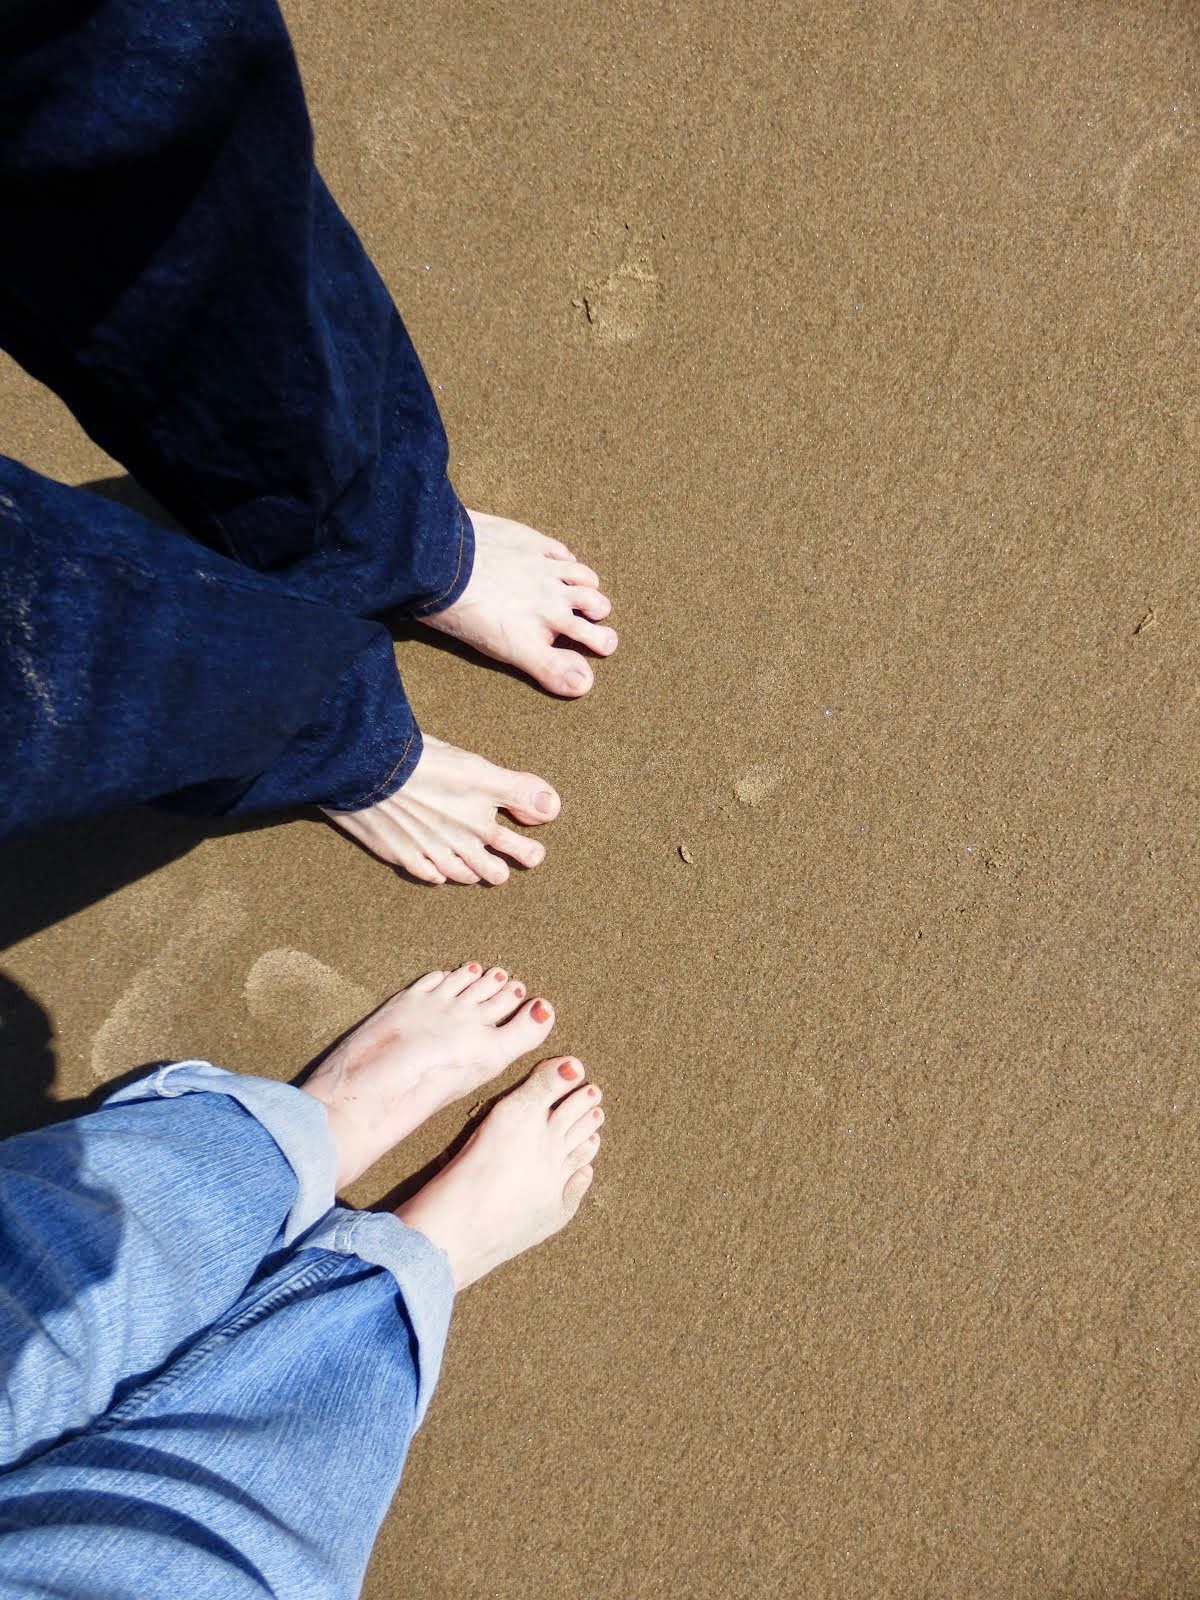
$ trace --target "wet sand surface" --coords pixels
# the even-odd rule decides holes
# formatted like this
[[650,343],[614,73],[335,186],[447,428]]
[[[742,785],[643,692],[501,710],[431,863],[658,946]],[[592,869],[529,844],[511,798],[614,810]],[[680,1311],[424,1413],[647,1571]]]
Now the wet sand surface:
[[[565,798],[545,866],[494,892],[403,883],[314,817],[234,830],[141,811],[5,846],[4,1071],[30,1118],[156,1057],[197,1054],[285,1078],[365,1008],[430,967],[497,959],[558,1004],[557,1048],[581,1053],[606,1089],[609,1121],[595,1189],[569,1231],[472,1290],[458,1307],[442,1383],[373,1559],[367,1597],[558,1596],[1159,1598],[1200,1592],[1197,1490],[1197,734],[1200,149],[1196,97],[1200,15],[1187,3],[739,4],[337,6],[288,3],[325,174],[392,288],[443,404],[461,496],[564,537],[606,577],[623,643],[586,702],[565,705],[427,642],[397,647],[419,720],[434,734],[552,778]],[[120,476],[52,398],[8,364],[0,368],[0,449],[73,484]],[[453,1109],[362,1181],[351,1198],[372,1203],[440,1150],[463,1123]]]

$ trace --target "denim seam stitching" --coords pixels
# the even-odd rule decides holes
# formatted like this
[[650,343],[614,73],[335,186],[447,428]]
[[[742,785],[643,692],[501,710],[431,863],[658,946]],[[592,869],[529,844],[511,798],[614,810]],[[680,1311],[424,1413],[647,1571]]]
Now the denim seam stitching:
[[138,1387],[126,1400],[91,1424],[96,1432],[135,1419],[152,1400],[189,1376],[192,1371],[222,1345],[283,1305],[297,1293],[337,1270],[342,1262],[322,1259],[308,1266],[252,1303],[234,1319],[209,1330],[201,1340],[157,1377]]
[[458,530],[459,536],[456,568],[452,580],[437,598],[414,610],[410,613],[413,618],[421,618],[437,611],[458,583],[462,568],[463,554],[465,546],[465,532],[463,511],[460,504],[458,511]]
[[351,802],[345,806],[333,807],[329,809],[351,811],[363,808],[384,791],[406,760],[416,734],[415,728],[410,734],[401,756],[391,771],[370,791],[364,796]]

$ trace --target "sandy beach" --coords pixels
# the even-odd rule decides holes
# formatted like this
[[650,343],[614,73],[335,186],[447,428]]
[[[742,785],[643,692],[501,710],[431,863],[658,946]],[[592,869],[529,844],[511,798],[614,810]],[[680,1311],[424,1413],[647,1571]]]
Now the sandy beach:
[[[286,1079],[359,1015],[429,968],[497,960],[557,1004],[556,1049],[579,1053],[605,1088],[608,1125],[593,1192],[567,1232],[468,1291],[457,1308],[443,1378],[370,1568],[366,1598],[874,1600],[1157,1600],[1199,1593],[1198,1122],[1200,371],[1200,14],[1182,0],[991,0],[967,10],[930,0],[459,5],[287,1],[325,176],[393,292],[443,407],[460,496],[564,539],[604,575],[622,645],[585,701],[566,704],[425,639],[401,637],[397,657],[422,727],[505,765],[544,773],[564,795],[544,866],[496,890],[416,887],[357,850],[315,814],[247,827],[140,811],[8,842],[0,851],[0,1039],[11,1122],[29,1122],[150,1060],[187,1055]],[[7,361],[0,366],[0,450],[64,482],[138,494],[53,398]],[[440,1115],[350,1192],[373,1205],[440,1152],[464,1124],[461,1105]]]

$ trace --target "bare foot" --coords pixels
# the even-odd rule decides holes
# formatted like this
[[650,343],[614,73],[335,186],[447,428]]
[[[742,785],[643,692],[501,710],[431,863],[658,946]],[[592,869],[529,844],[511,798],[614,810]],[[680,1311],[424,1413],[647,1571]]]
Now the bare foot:
[[400,1219],[423,1234],[448,1255],[457,1290],[466,1287],[500,1264],[551,1236],[569,1222],[591,1182],[603,1115],[598,1087],[584,1084],[584,1067],[572,1058],[557,1058],[539,1063],[526,1082],[499,1101],[454,1160],[396,1212]]
[[531,825],[552,821],[561,808],[560,797],[548,783],[532,774],[509,771],[425,733],[422,754],[411,776],[397,792],[372,806],[350,812],[321,808],[336,825],[384,861],[428,883],[501,884],[511,875],[502,854],[530,869],[544,860],[544,846],[499,824],[495,813],[502,807],[522,824]]
[[588,660],[576,651],[556,646],[555,639],[565,637],[604,657],[617,649],[618,637],[612,628],[598,625],[611,613],[611,602],[600,591],[597,573],[577,561],[566,546],[510,519],[473,511],[469,513],[475,534],[475,560],[464,594],[447,609],[421,619],[429,626],[463,641],[492,658],[519,667],[549,692],[577,698],[593,687],[594,675]]
[[541,997],[526,1002],[526,988],[498,967],[484,971],[476,962],[449,973],[431,972],[381,1006],[323,1060],[301,1088],[325,1105],[338,1154],[337,1188],[349,1183],[438,1110],[493,1077],[519,1057],[541,1045],[553,1027],[553,1008]]

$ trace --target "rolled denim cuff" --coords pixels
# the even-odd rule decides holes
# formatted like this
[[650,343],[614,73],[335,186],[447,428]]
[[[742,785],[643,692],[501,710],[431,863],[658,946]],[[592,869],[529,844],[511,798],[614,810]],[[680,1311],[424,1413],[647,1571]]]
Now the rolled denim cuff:
[[465,590],[473,569],[475,553],[475,538],[471,519],[447,480],[443,492],[443,510],[453,534],[446,545],[444,585],[433,597],[420,601],[405,608],[406,614],[415,619],[425,618],[444,610],[457,601]]
[[438,1378],[448,1333],[455,1288],[449,1260],[443,1251],[391,1213],[361,1212],[335,1206],[301,1242],[301,1248],[323,1249],[351,1255],[387,1270],[397,1284],[417,1345],[418,1385],[414,1429],[422,1423]]
[[410,710],[396,666],[391,638],[380,625],[371,643],[343,673],[321,707],[318,716],[295,734],[284,751],[227,809],[231,815],[260,812],[300,804],[316,804],[335,810],[354,811],[376,803],[400,788],[414,770],[423,750],[421,735]]
[[296,1177],[297,1192],[284,1226],[283,1245],[290,1245],[330,1211],[335,1196],[336,1150],[324,1108],[315,1098],[287,1083],[227,1071],[205,1061],[188,1060],[164,1066],[107,1098],[105,1104],[173,1097],[193,1092],[222,1093],[234,1099],[268,1131]]

